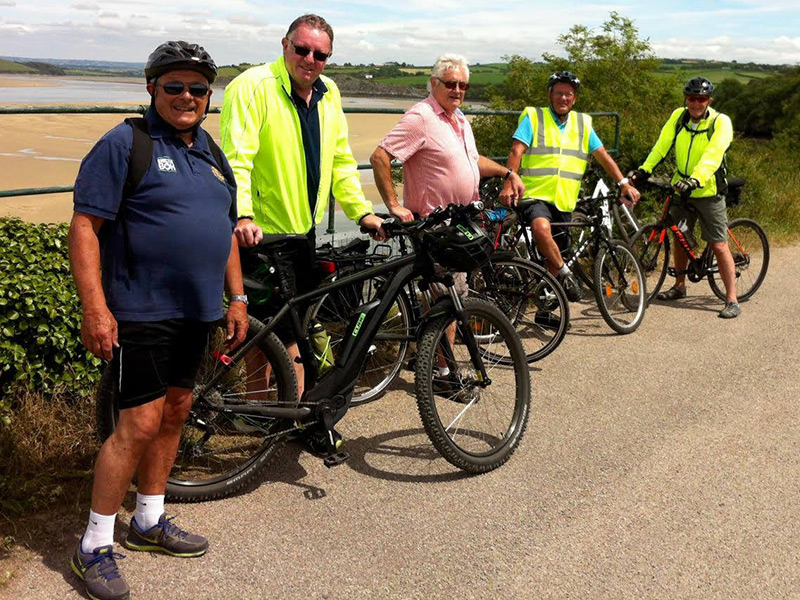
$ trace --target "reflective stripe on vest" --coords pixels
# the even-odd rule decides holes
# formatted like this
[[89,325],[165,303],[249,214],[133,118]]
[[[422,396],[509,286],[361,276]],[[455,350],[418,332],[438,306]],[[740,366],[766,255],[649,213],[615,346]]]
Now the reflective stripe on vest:
[[533,136],[531,144],[523,154],[519,173],[526,188],[526,197],[542,200],[552,203],[562,212],[570,212],[574,209],[580,189],[580,182],[587,166],[591,118],[588,114],[571,112],[563,133],[548,108],[526,108],[520,118],[520,122],[527,114],[531,121]]

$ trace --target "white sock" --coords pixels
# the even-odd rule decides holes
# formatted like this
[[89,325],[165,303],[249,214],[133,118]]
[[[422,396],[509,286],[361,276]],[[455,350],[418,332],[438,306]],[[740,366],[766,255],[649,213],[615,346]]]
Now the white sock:
[[571,271],[566,264],[565,262],[559,270],[558,275],[561,277],[565,277],[571,273]]
[[96,548],[109,545],[113,545],[113,537],[116,514],[108,515],[101,515],[90,510],[89,521],[88,525],[81,542],[81,551],[86,554],[91,553]]
[[137,492],[136,499],[136,510],[134,516],[136,523],[142,531],[146,531],[158,523],[160,517],[164,511],[164,495],[144,495]]
[[449,367],[445,366],[443,367],[438,367],[438,374],[437,372],[438,377],[445,377],[449,375],[450,371]]

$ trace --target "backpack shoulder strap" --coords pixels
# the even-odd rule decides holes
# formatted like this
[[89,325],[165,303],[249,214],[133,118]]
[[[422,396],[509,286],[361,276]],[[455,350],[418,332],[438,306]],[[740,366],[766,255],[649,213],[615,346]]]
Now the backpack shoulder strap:
[[149,170],[152,161],[153,147],[153,141],[149,134],[146,120],[141,117],[131,117],[124,119],[126,123],[131,126],[133,133],[133,142],[129,161],[127,178],[123,188],[123,199],[128,198],[134,194],[140,183]]
[[223,161],[222,152],[220,148],[209,133],[204,130],[209,148],[210,151],[219,170],[225,176],[226,180],[230,185],[235,187],[235,180],[224,171],[223,166]]

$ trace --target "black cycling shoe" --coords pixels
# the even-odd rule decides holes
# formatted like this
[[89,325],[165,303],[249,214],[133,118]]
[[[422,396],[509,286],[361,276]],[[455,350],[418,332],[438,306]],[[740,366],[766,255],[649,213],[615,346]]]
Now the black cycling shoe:
[[571,302],[577,302],[581,300],[583,296],[580,283],[572,272],[568,272],[566,275],[558,277],[560,281],[568,299]]

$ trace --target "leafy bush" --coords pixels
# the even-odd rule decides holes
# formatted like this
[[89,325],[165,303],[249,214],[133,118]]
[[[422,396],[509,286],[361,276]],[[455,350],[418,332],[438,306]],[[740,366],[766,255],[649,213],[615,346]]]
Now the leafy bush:
[[[98,380],[99,361],[87,352],[80,342],[80,303],[70,274],[67,247],[67,225],[35,225],[13,218],[0,219],[0,245],[3,249],[0,259],[0,397],[14,390],[26,389],[48,394],[58,388],[66,391],[67,395],[83,394],[90,390]],[[6,398],[6,417],[11,406]],[[4,416],[0,405],[0,419]]]

